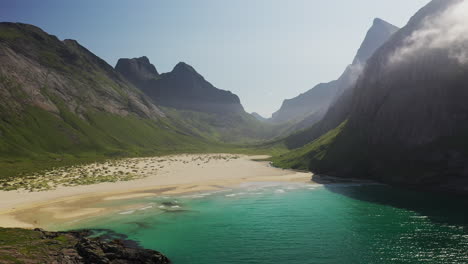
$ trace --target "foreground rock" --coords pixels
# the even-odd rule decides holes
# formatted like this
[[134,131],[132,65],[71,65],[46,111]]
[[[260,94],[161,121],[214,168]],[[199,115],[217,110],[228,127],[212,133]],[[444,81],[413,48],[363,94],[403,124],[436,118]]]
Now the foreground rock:
[[0,263],[52,263],[75,264],[83,263],[104,264],[131,264],[135,263],[152,264],[163,264],[170,263],[169,259],[159,252],[152,250],[139,248],[135,242],[119,239],[105,241],[100,238],[88,238],[91,232],[87,231],[61,232],[49,232],[39,229],[32,230],[16,229],[0,229]]

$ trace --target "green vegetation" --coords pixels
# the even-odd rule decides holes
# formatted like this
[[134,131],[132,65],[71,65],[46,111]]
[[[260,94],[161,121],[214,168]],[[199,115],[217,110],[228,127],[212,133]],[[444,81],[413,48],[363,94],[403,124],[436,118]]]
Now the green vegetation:
[[54,255],[67,248],[73,248],[77,241],[76,240],[64,235],[59,235],[55,237],[45,238],[41,232],[21,229],[10,229],[0,228],[0,263],[10,263],[14,264],[27,263],[50,263],[57,259]]
[[[102,112],[91,111],[85,114],[83,119],[57,104],[62,109],[58,116],[34,107],[29,107],[20,115],[10,115],[4,116],[0,125],[0,165],[2,184],[6,184],[14,177],[34,177],[36,172],[61,167],[69,167],[74,165],[127,157],[152,156],[180,153],[207,153],[211,152],[259,154],[276,154],[286,151],[282,144],[250,146],[246,145],[236,145],[212,142],[201,137],[187,134],[177,128],[167,119],[163,119],[156,121],[132,115],[124,117]],[[115,180],[115,178],[104,178],[98,179],[83,179],[83,184]],[[31,189],[47,189],[47,186],[38,184]],[[16,189],[11,185],[4,185],[3,189]]]
[[175,126],[189,134],[199,136],[215,142],[246,144],[269,140],[281,134],[282,131],[286,129],[285,125],[279,125],[260,122],[251,115],[235,113],[231,115],[227,114],[218,115],[212,113],[200,112],[185,110],[179,110],[164,107],[163,110],[169,117]]
[[[42,182],[37,175],[54,168],[72,168],[76,165],[130,157],[143,157],[183,153],[224,153],[279,154],[286,150],[281,143],[246,146],[273,137],[277,128],[270,125],[262,124],[247,114],[226,116],[170,109],[162,109],[167,113],[168,117],[158,117],[157,112],[149,109],[147,100],[138,89],[129,84],[108,64],[72,40],[62,41],[34,26],[14,23],[0,23],[0,48],[18,55],[15,59],[7,60],[2,66],[0,77],[0,91],[4,96],[0,100],[0,184],[2,189],[14,189],[21,185],[23,179],[32,177],[29,185],[24,187],[33,190],[45,190],[50,188],[49,182],[55,182],[52,175]],[[133,176],[117,174],[91,178],[73,179],[73,183],[88,184],[102,181],[125,180]]]
[[328,153],[330,146],[335,142],[338,135],[342,132],[346,125],[346,121],[338,127],[330,131],[321,137],[314,141],[302,147],[272,158],[273,165],[278,167],[285,168],[289,168],[301,170],[310,170],[310,164],[311,160],[315,160],[319,161],[323,160]]
[[23,35],[20,31],[13,29],[15,28],[10,28],[4,27],[6,28],[0,28],[0,38],[7,40],[14,40],[23,36]]
[[[468,142],[466,138],[467,127],[463,128],[456,134],[449,137],[442,137],[428,144],[406,147],[396,144],[369,144],[369,137],[365,131],[359,131],[350,127],[347,120],[341,125],[308,144],[302,147],[277,155],[272,158],[273,165],[279,167],[306,170],[314,172],[343,177],[368,178],[376,180],[382,179],[388,183],[426,185],[438,184],[441,175],[456,175],[457,166],[463,166],[463,161],[459,158],[468,155]],[[452,165],[447,164],[446,158],[447,152],[455,156],[450,157]],[[437,156],[428,157],[427,153],[437,153]],[[288,142],[284,144],[289,147]]]

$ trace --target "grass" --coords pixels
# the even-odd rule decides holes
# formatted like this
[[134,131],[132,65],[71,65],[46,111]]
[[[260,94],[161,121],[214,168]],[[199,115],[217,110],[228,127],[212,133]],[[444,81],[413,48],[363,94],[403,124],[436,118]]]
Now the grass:
[[284,154],[278,155],[272,158],[273,165],[282,168],[288,168],[300,170],[310,170],[310,164],[311,160],[315,160],[319,161],[323,160],[327,153],[331,145],[335,142],[338,135],[342,132],[346,125],[346,121],[336,128],[330,131],[321,137],[310,143],[302,147],[288,152]]
[[169,117],[175,126],[189,134],[202,137],[213,141],[225,143],[250,144],[257,142],[264,142],[282,133],[287,127],[283,125],[270,124],[256,120],[253,116],[243,113],[224,114],[220,115],[216,114],[185,110],[177,110],[172,108],[164,107],[163,110]]
[[147,177],[153,175],[164,168],[165,162],[175,162],[180,161],[184,163],[207,163],[211,160],[223,160],[228,161],[240,158],[235,154],[211,154],[209,155],[201,155],[192,157],[191,161],[181,160],[174,156],[136,158],[128,158],[116,160],[108,160],[86,164],[75,165],[71,165],[67,167],[60,167],[31,173],[21,177],[16,177],[12,179],[0,179],[0,189],[7,191],[20,189],[31,191],[45,191],[54,189],[60,186],[73,186],[88,185],[106,182],[128,181]]
[[72,248],[76,242],[64,236],[60,236],[53,238],[43,238],[40,232],[30,230],[18,229],[12,229],[0,228],[0,263],[10,263],[14,264],[19,263],[49,263],[54,260],[53,255],[59,253],[64,248]]
[[[167,120],[162,119],[157,121],[131,115],[124,117],[102,112],[91,111],[85,114],[84,120],[62,107],[59,117],[38,108],[29,107],[19,117],[14,115],[6,117],[0,123],[0,180],[8,181],[16,177],[27,177],[35,173],[53,168],[68,167],[75,165],[129,157],[140,157],[157,156],[181,153],[233,153],[256,154],[278,154],[287,150],[281,144],[271,145],[236,145],[210,141],[203,138],[185,134],[177,129]],[[7,189],[12,187],[6,185]]]

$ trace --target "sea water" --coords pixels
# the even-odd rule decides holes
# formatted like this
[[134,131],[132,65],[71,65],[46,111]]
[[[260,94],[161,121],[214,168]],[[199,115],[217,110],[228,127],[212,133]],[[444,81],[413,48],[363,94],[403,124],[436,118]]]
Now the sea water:
[[62,230],[85,228],[95,229],[101,234],[114,232],[126,235],[130,239],[137,241],[144,247],[160,251],[166,255],[176,264],[208,264],[237,263],[266,264],[281,263],[296,264],[321,263],[468,263],[468,201],[464,198],[401,190],[382,185],[368,184],[342,184],[324,185],[280,183],[256,183],[220,191],[165,197],[142,198],[117,202],[125,204],[127,209],[96,218],[67,223],[54,227]]

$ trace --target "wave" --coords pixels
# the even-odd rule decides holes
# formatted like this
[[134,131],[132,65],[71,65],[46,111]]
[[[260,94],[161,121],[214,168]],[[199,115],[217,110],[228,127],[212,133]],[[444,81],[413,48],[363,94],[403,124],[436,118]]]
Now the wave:
[[135,210],[132,210],[128,211],[121,212],[118,214],[125,215],[132,214],[136,211]]

